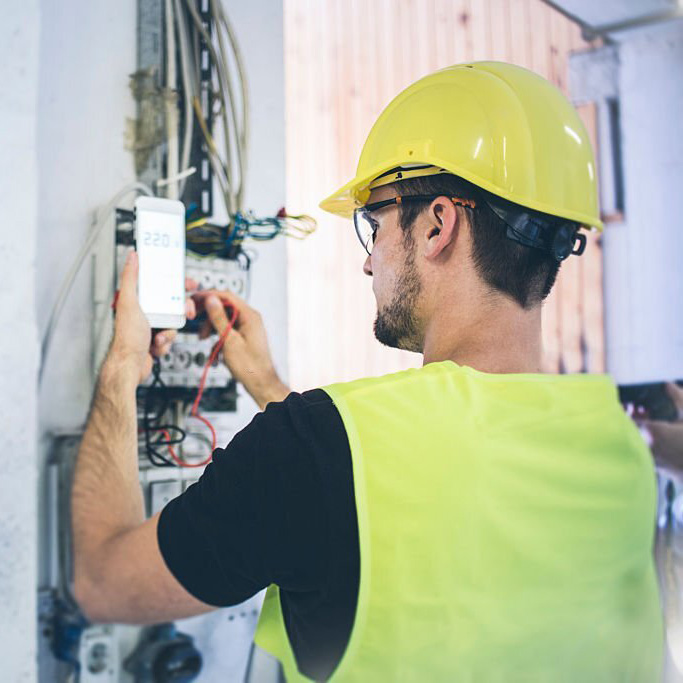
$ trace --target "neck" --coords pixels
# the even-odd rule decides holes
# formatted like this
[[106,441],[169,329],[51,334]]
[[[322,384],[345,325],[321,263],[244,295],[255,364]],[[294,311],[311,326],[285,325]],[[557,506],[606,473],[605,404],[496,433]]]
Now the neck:
[[453,306],[453,313],[434,316],[426,326],[423,351],[424,364],[446,360],[451,360],[459,365],[465,365],[482,372],[499,374],[516,373],[542,373],[541,306],[525,311],[512,302],[504,301],[492,305],[475,307],[464,313]]

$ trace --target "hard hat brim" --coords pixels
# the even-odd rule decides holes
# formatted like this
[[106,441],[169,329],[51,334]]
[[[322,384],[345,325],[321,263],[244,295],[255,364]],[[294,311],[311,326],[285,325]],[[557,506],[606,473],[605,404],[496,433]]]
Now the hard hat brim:
[[[366,204],[371,193],[370,186],[376,178],[394,168],[400,167],[408,163],[416,163],[399,157],[393,160],[385,163],[360,176],[357,176],[320,202],[319,207],[326,212],[348,219],[352,219],[354,210]],[[440,167],[457,176],[461,177],[479,187],[516,204],[538,211],[570,220],[589,230],[593,228],[600,232],[604,231],[604,225],[601,219],[583,213],[570,211],[558,211],[556,207],[546,206],[536,200],[521,198],[517,195],[506,196],[499,187],[491,186],[485,179],[479,178],[461,169],[452,168],[450,163],[435,158],[423,161],[424,164]]]

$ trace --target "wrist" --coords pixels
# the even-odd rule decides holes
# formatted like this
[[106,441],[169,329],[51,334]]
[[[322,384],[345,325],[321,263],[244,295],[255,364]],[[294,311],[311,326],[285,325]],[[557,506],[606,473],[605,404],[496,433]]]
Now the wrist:
[[291,390],[282,382],[274,369],[272,371],[251,386],[245,386],[258,405],[261,410],[265,409],[266,405],[271,402],[278,402],[284,400]]
[[132,386],[134,390],[139,383],[140,373],[137,359],[128,354],[123,354],[118,352],[112,348],[105,359],[100,372],[100,384],[114,384],[121,385],[125,387]]

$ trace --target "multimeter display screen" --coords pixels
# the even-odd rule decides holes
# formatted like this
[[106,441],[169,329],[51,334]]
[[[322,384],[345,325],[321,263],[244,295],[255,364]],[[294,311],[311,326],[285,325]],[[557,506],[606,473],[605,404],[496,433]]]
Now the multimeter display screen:
[[184,275],[185,259],[185,228],[183,215],[145,210],[138,210],[137,219],[137,248],[140,266],[138,287],[140,304],[145,314],[176,315],[184,316],[185,306]]

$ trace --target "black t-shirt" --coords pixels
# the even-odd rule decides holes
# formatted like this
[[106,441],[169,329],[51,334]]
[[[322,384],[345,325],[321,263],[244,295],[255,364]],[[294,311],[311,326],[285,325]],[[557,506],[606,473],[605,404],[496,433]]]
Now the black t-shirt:
[[301,673],[320,682],[330,677],[346,648],[353,625],[358,593],[360,566],[359,545],[350,448],[341,417],[328,394],[318,389],[301,394],[292,393],[282,403],[271,403],[223,449],[218,448],[200,480],[164,508],[159,521],[158,536],[159,548],[171,572],[192,595],[213,606],[237,605],[272,583],[279,585],[286,628]]

